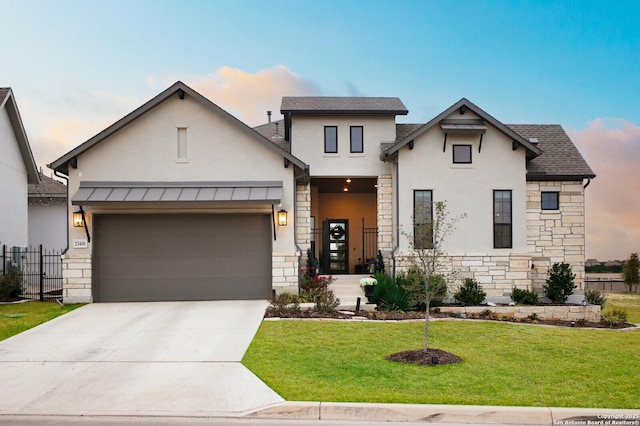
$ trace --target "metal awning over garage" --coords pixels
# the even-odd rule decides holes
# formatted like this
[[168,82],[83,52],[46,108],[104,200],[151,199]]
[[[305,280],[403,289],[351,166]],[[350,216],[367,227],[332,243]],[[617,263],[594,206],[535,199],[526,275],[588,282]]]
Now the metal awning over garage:
[[281,202],[283,181],[246,181],[224,182],[100,182],[86,181],[81,183],[78,191],[72,196],[71,201],[73,205],[97,205],[131,203],[141,204],[160,203],[223,203],[236,202],[262,204],[277,204]]

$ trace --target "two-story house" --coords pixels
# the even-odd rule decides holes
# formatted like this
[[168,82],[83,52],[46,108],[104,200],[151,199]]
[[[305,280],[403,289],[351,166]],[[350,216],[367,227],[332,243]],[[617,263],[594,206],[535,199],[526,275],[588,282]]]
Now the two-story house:
[[299,272],[309,249],[321,260],[324,274],[356,274],[367,270],[369,261],[380,250],[391,270],[405,266],[414,211],[431,208],[432,202],[445,200],[452,214],[467,214],[445,246],[451,268],[482,283],[490,297],[507,295],[513,286],[541,289],[549,264],[564,261],[571,264],[581,286],[584,274],[584,187],[595,176],[559,125],[504,125],[464,98],[425,124],[397,124],[396,117],[409,112],[398,98],[283,97],[281,108],[284,119],[252,129],[179,81],[133,112],[49,165],[69,177],[69,251],[64,261],[64,301],[192,300],[266,298],[274,291],[298,291]]

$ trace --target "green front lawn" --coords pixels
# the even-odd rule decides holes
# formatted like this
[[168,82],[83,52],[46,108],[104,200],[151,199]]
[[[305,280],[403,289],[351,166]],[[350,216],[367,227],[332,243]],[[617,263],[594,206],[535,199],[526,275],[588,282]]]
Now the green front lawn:
[[640,324],[640,294],[636,293],[615,293],[607,293],[607,297],[605,305],[604,312],[614,309],[621,309],[627,311],[628,315],[628,321],[632,323]]
[[264,321],[243,360],[245,365],[287,400],[312,401],[451,404],[476,405],[633,408],[640,408],[640,382],[637,377],[640,366],[640,331],[626,332],[479,322],[439,321],[430,323],[430,346],[454,353],[464,359],[464,363],[429,367],[396,363],[384,360],[387,354],[421,347],[424,323],[420,322],[392,323],[372,322]]
[[34,327],[79,307],[84,305],[79,304],[60,306],[56,303],[34,301],[24,303],[0,305],[0,341]]

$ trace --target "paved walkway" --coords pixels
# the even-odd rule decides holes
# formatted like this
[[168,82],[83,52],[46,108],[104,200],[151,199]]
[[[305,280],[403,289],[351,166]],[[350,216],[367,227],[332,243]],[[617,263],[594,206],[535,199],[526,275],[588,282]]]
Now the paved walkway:
[[267,303],[263,301],[216,301],[212,302],[170,302],[93,304],[85,306],[0,343],[0,414],[42,414],[176,416],[238,416],[283,402],[280,397],[240,363],[262,320]]

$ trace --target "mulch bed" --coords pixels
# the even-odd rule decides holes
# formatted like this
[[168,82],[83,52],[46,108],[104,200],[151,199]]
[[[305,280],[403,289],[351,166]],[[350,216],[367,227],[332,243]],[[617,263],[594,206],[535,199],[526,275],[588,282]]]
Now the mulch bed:
[[411,364],[415,364],[429,366],[444,364],[451,364],[463,362],[463,360],[454,354],[438,349],[427,349],[426,351],[420,350],[412,350],[395,353],[387,356],[386,359],[392,361]]
[[[352,319],[354,316],[363,317],[370,320],[395,321],[425,319],[425,313],[413,311],[409,312],[383,311],[365,311],[344,313],[347,311],[336,311],[329,313],[318,313],[314,311],[282,312],[277,312],[271,309],[268,309],[265,317],[293,318],[312,319]],[[605,322],[595,323],[583,321],[575,321],[573,325],[571,321],[548,319],[538,319],[534,320],[527,318],[518,319],[511,317],[502,318],[497,316],[486,318],[472,318],[468,316],[465,320],[471,321],[480,319],[501,322],[506,322],[545,325],[550,325],[564,327],[587,328],[605,328],[619,329],[623,328],[634,327],[634,324],[627,323],[617,326],[611,326]],[[463,320],[460,316],[453,313],[437,312],[431,311],[430,318],[455,318]]]

